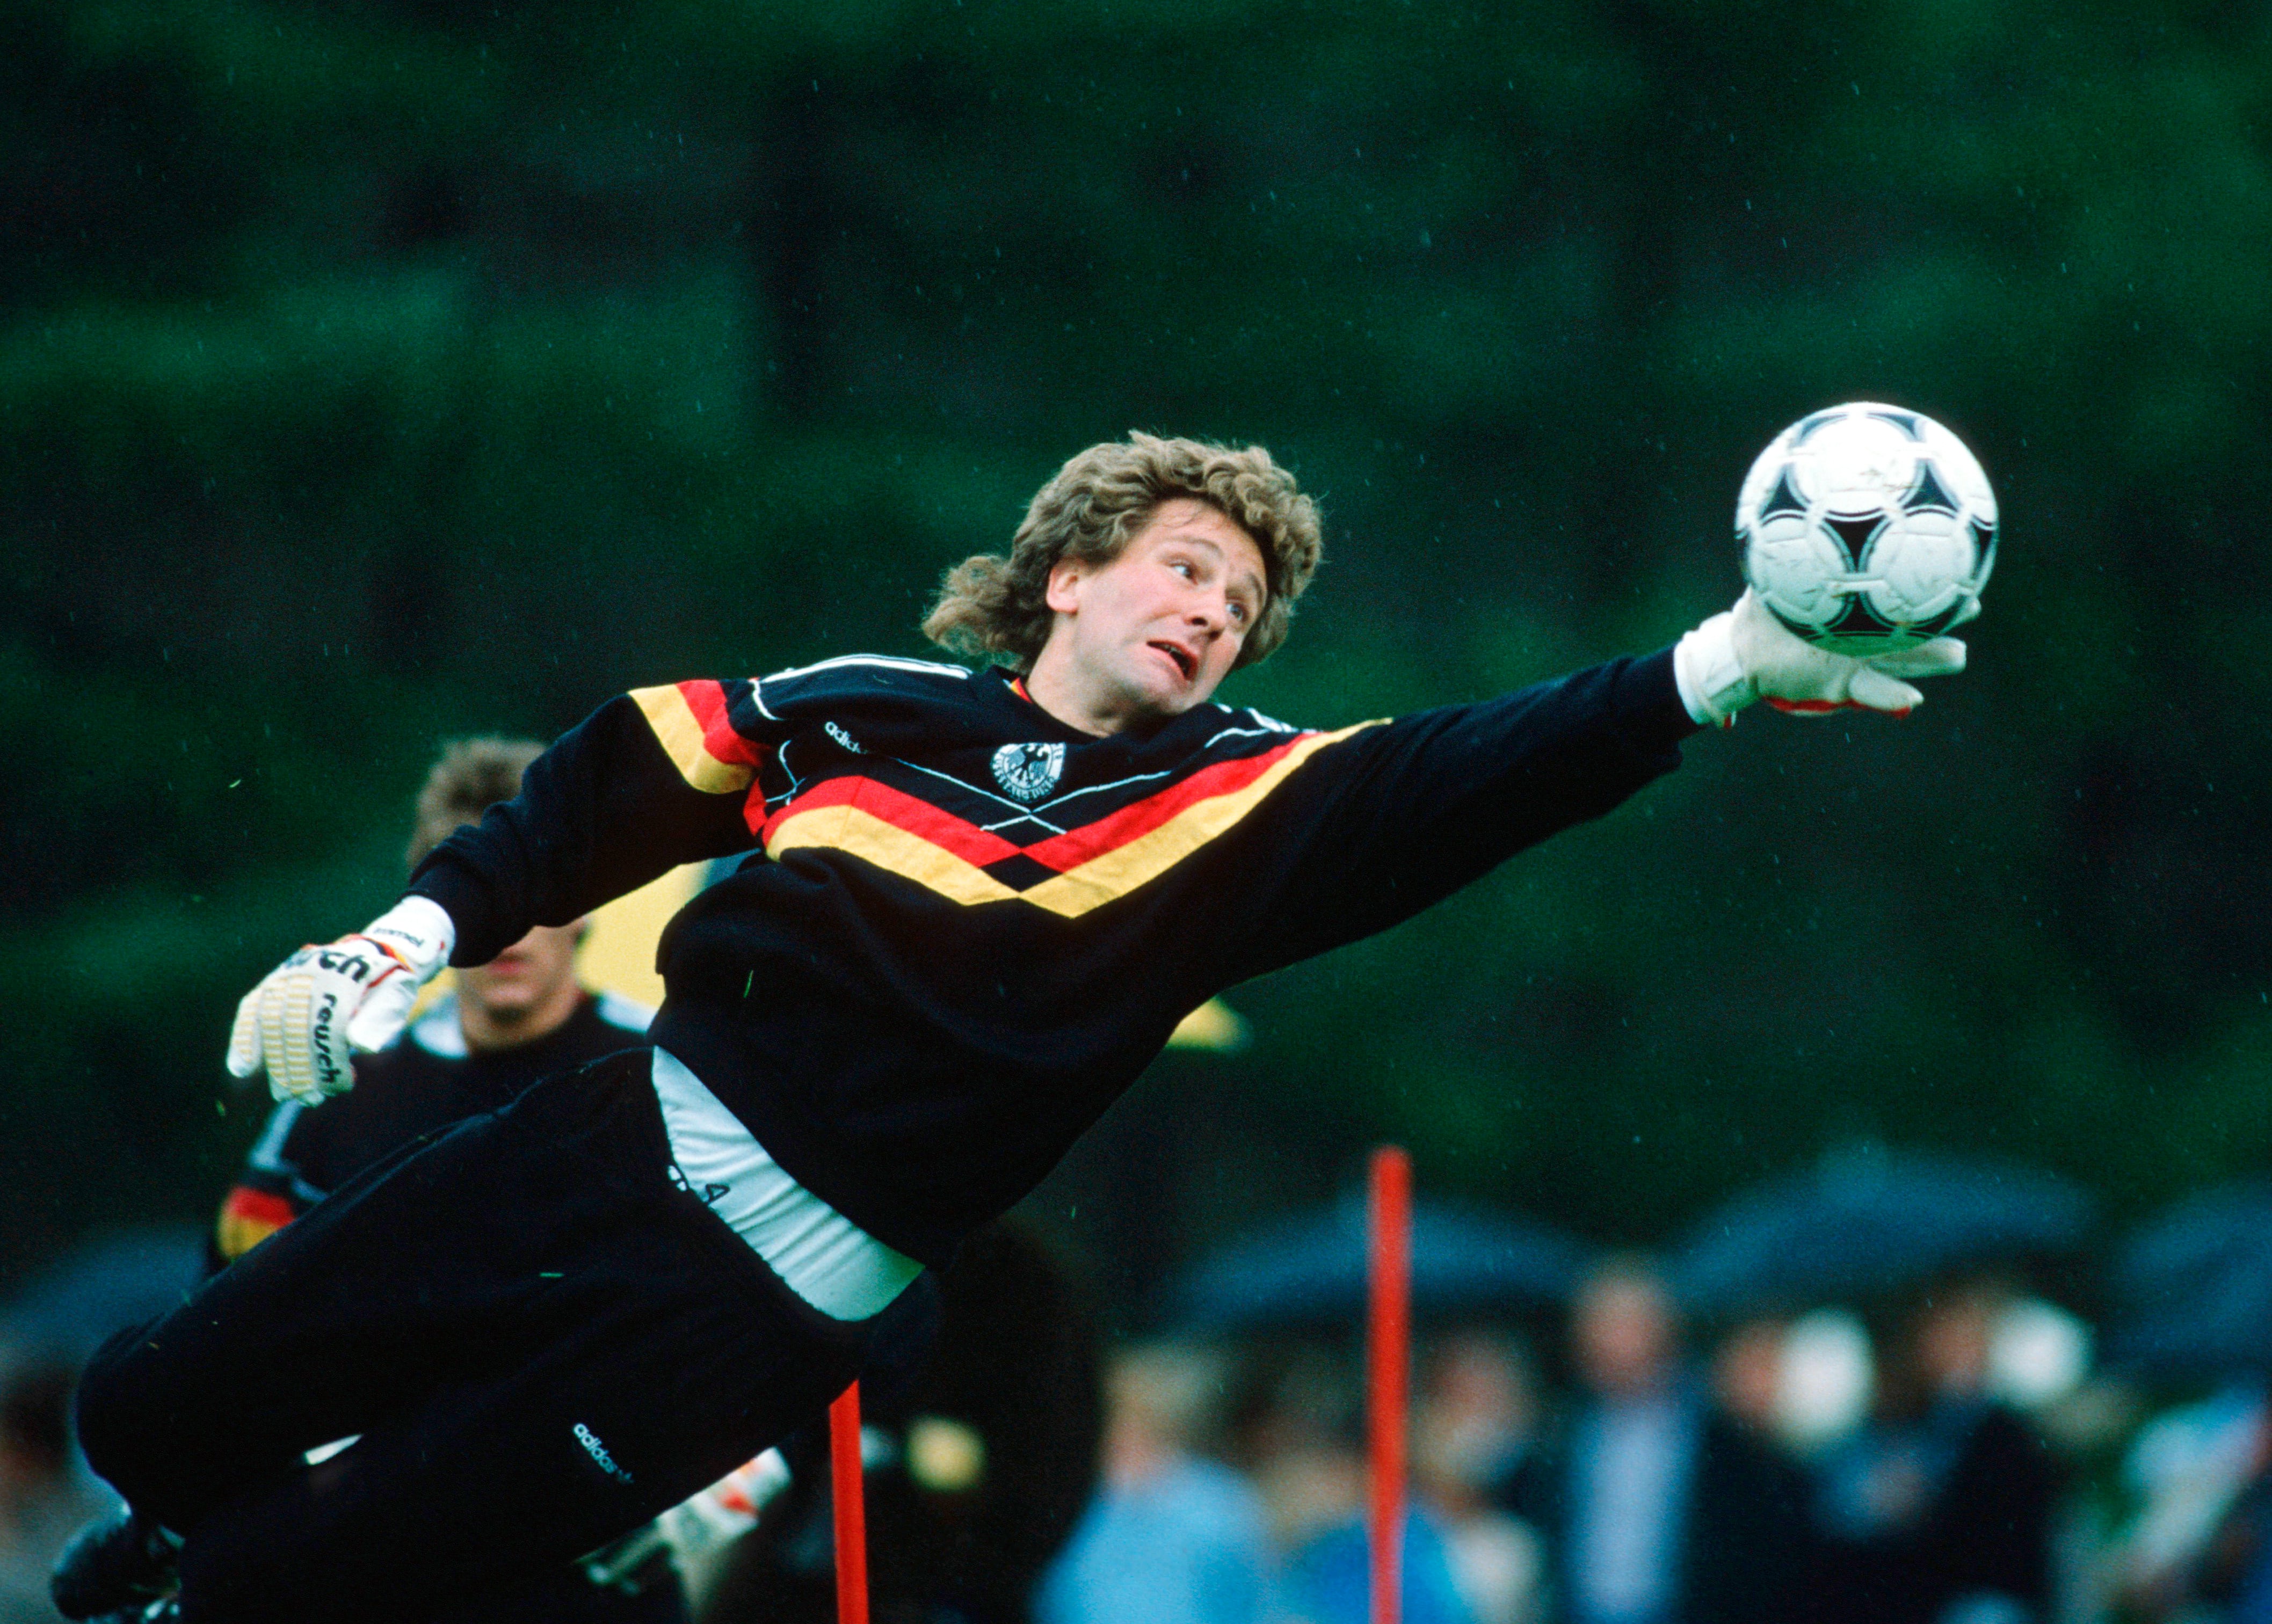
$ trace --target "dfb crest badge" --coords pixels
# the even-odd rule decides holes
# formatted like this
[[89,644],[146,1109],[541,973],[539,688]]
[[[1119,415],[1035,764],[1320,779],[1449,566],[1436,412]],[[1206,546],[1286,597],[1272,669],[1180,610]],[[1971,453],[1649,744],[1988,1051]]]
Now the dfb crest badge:
[[1037,743],[1005,744],[996,752],[991,760],[992,773],[1005,792],[1019,801],[1030,804],[1045,797],[1057,785],[1064,766],[1065,747],[1062,742]]

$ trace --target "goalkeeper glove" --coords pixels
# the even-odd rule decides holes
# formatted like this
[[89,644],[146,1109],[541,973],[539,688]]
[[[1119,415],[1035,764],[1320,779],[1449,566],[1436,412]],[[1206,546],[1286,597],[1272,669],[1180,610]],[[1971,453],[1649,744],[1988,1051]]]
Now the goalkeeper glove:
[[266,1070],[273,1097],[313,1106],[354,1085],[349,1051],[380,1049],[401,1031],[421,988],[446,964],[454,942],[454,924],[442,906],[425,898],[409,897],[359,933],[324,946],[308,945],[294,954],[240,1001],[226,1062],[231,1074],[245,1080]]
[[763,1509],[792,1481],[788,1465],[778,1449],[769,1449],[722,1479],[657,1516],[652,1523],[581,1560],[586,1576],[596,1586],[622,1585],[660,1551],[668,1547],[682,1574],[703,1571],[734,1540],[756,1527]]
[[[1694,719],[1710,726],[1731,726],[1736,711],[1761,698],[1787,713],[1818,717],[1850,708],[1904,716],[1923,701],[1923,695],[1906,681],[1962,672],[1966,659],[1965,644],[1945,636],[1902,651],[1864,658],[1841,655],[1816,647],[1791,633],[1747,589],[1732,610],[1715,615],[1685,636],[1675,649],[1675,674],[1682,697]],[[1969,620],[1979,612],[1977,598],[1959,621]]]

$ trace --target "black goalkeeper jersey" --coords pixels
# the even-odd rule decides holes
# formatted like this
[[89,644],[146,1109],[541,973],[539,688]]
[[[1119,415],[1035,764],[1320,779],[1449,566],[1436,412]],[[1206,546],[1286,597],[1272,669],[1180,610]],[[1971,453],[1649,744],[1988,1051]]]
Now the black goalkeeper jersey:
[[888,1246],[928,1263],[943,1263],[959,1237],[1016,1203],[1159,1052],[1183,1014],[1228,987],[1395,924],[1562,827],[1601,815],[1678,762],[1678,741],[1693,730],[1664,652],[1611,662],[1497,698],[1326,732],[1296,729],[1252,711],[1209,703],[1154,729],[1098,739],[1058,723],[1005,673],[881,657],[850,657],[759,679],[686,682],[612,699],[531,764],[519,796],[449,838],[421,864],[409,888],[446,908],[459,928],[454,963],[482,964],[536,923],[561,924],[684,861],[751,853],[673,920],[658,949],[668,995],[651,1034],[699,1076],[792,1177]]

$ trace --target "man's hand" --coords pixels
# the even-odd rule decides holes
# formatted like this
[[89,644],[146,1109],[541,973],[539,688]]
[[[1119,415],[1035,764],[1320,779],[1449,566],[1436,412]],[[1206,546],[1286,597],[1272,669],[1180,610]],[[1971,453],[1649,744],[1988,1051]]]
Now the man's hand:
[[313,1106],[353,1086],[350,1052],[381,1048],[401,1031],[421,988],[445,965],[454,941],[454,925],[445,910],[428,898],[407,898],[366,928],[325,946],[303,946],[240,1001],[226,1062],[232,1075],[247,1079],[266,1070],[273,1097]]
[[[1726,727],[1742,707],[1761,697],[1786,713],[1816,717],[1853,708],[1903,716],[1923,702],[1923,695],[1906,681],[1962,672],[1967,657],[1962,641],[1941,637],[1906,650],[1861,659],[1816,648],[1786,629],[1747,589],[1732,610],[1712,617],[1683,638],[1676,650],[1676,674],[1684,700],[1698,721]],[[1959,621],[1969,620],[1979,612],[1977,599]]]

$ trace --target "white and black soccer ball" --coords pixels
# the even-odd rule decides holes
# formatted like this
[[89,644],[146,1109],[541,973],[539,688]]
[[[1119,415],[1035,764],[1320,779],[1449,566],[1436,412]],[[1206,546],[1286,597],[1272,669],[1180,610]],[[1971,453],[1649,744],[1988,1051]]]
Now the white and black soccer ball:
[[1947,428],[1921,413],[1880,403],[1857,402],[1815,412],[1782,431],[1753,465],[1738,496],[1736,524],[1745,578],[1761,602],[1793,633],[1827,651],[1862,657],[1910,648],[1945,631],[1964,615],[1989,578],[1997,549],[1997,504],[1985,474],[1968,448]]

